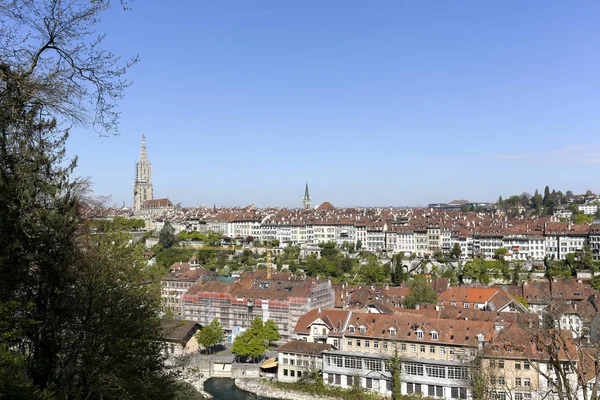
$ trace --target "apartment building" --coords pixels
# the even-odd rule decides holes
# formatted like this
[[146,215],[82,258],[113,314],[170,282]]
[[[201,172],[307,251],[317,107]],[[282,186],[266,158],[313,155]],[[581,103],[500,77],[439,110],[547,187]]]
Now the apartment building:
[[239,279],[233,282],[211,281],[196,284],[188,290],[182,298],[182,314],[185,319],[199,322],[203,326],[217,317],[226,331],[231,332],[232,337],[248,328],[254,318],[258,317],[265,321],[271,319],[276,323],[283,339],[289,339],[298,319],[312,309],[330,307],[334,307],[334,291],[329,280],[297,277],[289,273],[273,273],[271,280],[266,278],[266,271],[260,270],[252,273],[243,273]]
[[391,375],[389,369],[389,359],[397,349],[401,358],[402,394],[414,394],[449,399],[467,398],[470,391],[467,382],[469,365],[485,342],[490,340],[495,331],[494,322],[480,321],[457,321],[423,317],[417,314],[408,316],[373,314],[344,310],[313,310],[299,320],[294,333],[299,340],[330,344],[333,349],[323,352],[323,379],[326,384],[347,388],[351,387],[356,379],[362,388],[384,394],[391,393]]
[[161,280],[161,302],[164,308],[169,310],[179,317],[183,316],[182,311],[182,298],[189,289],[199,283],[203,276],[209,276],[216,275],[216,273],[203,268],[199,265],[196,257],[192,257],[187,263],[180,262],[174,263],[171,267],[167,276]]
[[322,362],[323,358],[321,353],[330,350],[334,347],[330,344],[318,343],[303,341],[296,341],[292,340],[277,349],[278,355],[278,380],[282,382],[295,382],[301,379],[304,374],[322,370]]

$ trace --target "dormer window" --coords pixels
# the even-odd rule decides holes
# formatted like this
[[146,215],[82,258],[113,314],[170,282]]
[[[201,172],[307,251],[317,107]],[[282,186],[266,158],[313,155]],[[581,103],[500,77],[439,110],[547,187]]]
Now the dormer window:
[[349,332],[351,333],[355,333],[355,327],[351,326],[349,328]]
[[390,328],[390,330],[389,328],[390,336],[396,336],[396,330],[394,328]]
[[419,339],[423,339],[424,337],[424,332],[420,330],[417,330],[416,332],[417,336]]
[[365,333],[366,335],[366,328],[364,326],[360,326],[359,328],[360,334],[364,335]]
[[431,339],[434,340],[438,340],[438,333],[434,331],[432,331],[431,334]]

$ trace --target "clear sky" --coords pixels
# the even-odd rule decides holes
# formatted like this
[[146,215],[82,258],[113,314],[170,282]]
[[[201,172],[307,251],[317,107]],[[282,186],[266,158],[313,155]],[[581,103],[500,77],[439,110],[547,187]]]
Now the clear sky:
[[132,204],[132,187],[142,134],[146,133],[148,154],[153,167],[154,198],[167,197],[186,206],[214,205],[300,206],[307,179],[315,205],[327,200],[336,206],[417,205],[465,198],[474,201],[488,201],[550,185],[558,190],[600,190],[600,1],[371,1],[185,1],[137,0],[129,13],[114,7],[105,17],[99,28],[107,33],[106,47],[125,57],[139,54],[142,61],[127,74],[133,83],[121,105],[121,136],[100,139],[92,130],[74,129],[68,144],[70,153],[79,155],[78,175],[91,177],[96,193],[111,196],[115,204]]

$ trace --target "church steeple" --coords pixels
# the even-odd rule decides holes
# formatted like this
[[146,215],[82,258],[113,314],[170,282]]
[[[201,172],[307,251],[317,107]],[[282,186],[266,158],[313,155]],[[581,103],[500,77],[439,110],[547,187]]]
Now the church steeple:
[[134,211],[139,211],[146,200],[153,200],[153,187],[151,181],[151,164],[148,159],[147,155],[146,146],[145,135],[142,135],[142,141],[139,161],[136,164],[136,176],[134,182],[134,197],[133,205]]
[[146,147],[145,134],[143,134],[142,137],[142,141],[140,157],[140,162],[146,162],[148,163],[147,153],[146,151]]
[[308,183],[306,181],[305,192],[303,202],[303,207],[306,211],[306,209],[311,209],[311,199],[309,193]]

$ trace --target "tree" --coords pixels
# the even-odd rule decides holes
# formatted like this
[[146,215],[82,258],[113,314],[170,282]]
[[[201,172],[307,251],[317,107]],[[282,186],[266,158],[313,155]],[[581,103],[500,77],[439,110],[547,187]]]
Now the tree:
[[457,259],[461,257],[460,256],[462,252],[460,245],[457,243],[455,243],[452,248],[450,252],[450,256],[453,258]]
[[495,254],[497,258],[503,258],[508,252],[509,251],[505,248],[499,248],[495,250]]
[[251,357],[254,359],[263,355],[267,348],[267,340],[265,336],[264,322],[257,316],[252,322],[250,328],[235,338],[233,343],[232,352],[238,356],[247,357]]
[[164,248],[169,248],[173,246],[176,242],[175,231],[171,224],[167,220],[159,233],[159,244]]
[[277,326],[273,320],[268,320],[264,323],[263,328],[263,336],[265,341],[267,345],[269,345],[273,342],[281,339],[281,336],[278,331],[278,327]]
[[86,182],[70,177],[77,161],[67,159],[65,147],[68,131],[58,130],[59,122],[74,122],[94,126],[99,132],[116,133],[118,115],[113,107],[127,85],[121,78],[125,71],[116,57],[101,48],[102,36],[89,42],[100,13],[109,8],[110,2],[42,0],[2,1],[0,5],[0,205],[0,349],[0,398],[174,398],[173,377],[165,368],[160,335],[159,298],[156,285],[148,284],[140,246],[128,244],[130,237],[112,232],[106,235],[88,235],[89,223],[82,212],[86,208],[93,208],[96,202],[86,195]]
[[400,362],[401,362],[397,347],[394,350],[394,356],[387,360],[386,359],[387,368],[391,374],[392,380],[392,387],[391,389],[392,393],[391,400],[398,400],[402,399],[401,384],[401,367]]
[[217,318],[214,318],[209,325],[204,326],[203,328],[196,333],[196,341],[200,344],[209,352],[214,345],[221,343],[225,339],[225,335],[223,331],[223,327]]
[[544,206],[548,206],[549,203],[551,199],[550,198],[550,190],[549,186],[546,186],[544,190],[543,203]]
[[404,300],[403,304],[405,308],[414,309],[417,305],[424,304],[433,304],[437,303],[437,295],[434,289],[429,286],[424,275],[414,275],[408,285],[410,288],[410,293]]
[[[95,28],[102,14],[110,8],[110,1],[90,1],[32,0],[14,1],[3,0],[0,4],[0,65],[0,82],[11,82],[11,87],[15,89],[30,108],[33,104],[42,108],[44,115],[55,115],[77,124],[92,125],[99,133],[117,134],[119,113],[115,107],[129,84],[124,78],[127,69],[138,61],[137,56],[122,64],[120,58],[102,47],[104,35],[98,35]],[[9,86],[1,85],[3,93]]]
[[357,240],[356,246],[356,250],[359,251],[362,249],[362,242],[359,238],[359,240]]

